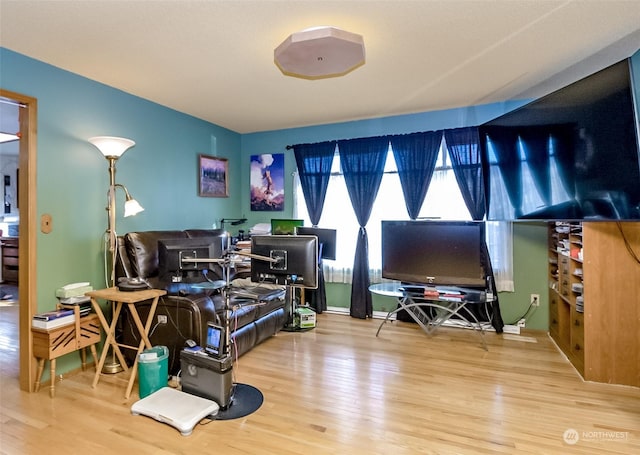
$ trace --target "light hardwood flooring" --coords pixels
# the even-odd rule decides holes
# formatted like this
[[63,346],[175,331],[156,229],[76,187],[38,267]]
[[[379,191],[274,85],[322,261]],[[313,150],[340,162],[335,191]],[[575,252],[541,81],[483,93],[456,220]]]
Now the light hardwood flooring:
[[[357,320],[348,316],[324,313],[318,316],[318,328],[304,333],[281,332],[241,357],[235,367],[235,381],[256,386],[264,395],[263,407],[245,418],[197,425],[191,436],[183,437],[176,429],[146,417],[130,415],[130,407],[137,399],[137,386],[130,400],[124,400],[125,380],[114,376],[102,379],[95,390],[91,386],[93,370],[69,374],[56,385],[56,397],[51,400],[46,386],[38,393],[20,392],[15,368],[4,365],[10,354],[3,350],[0,398],[0,454],[73,454],[78,453],[121,454],[398,454],[640,454],[640,389],[584,382],[543,332],[518,336],[487,333],[488,351],[483,351],[477,334],[465,329],[442,329],[429,338],[414,324],[395,322],[384,325],[379,338],[375,336],[380,320]],[[577,444],[567,444],[562,436],[571,428],[578,433]]]

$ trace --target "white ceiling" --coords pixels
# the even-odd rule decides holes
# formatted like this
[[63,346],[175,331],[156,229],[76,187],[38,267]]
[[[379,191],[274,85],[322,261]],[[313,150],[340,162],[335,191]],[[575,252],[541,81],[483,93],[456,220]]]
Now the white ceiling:
[[[474,0],[298,1],[201,0],[127,1],[91,0],[59,1],[0,0],[0,45],[7,48],[155,102],[242,133],[355,120],[473,105],[524,97],[539,96],[633,54],[640,46],[640,0]],[[343,77],[309,81],[283,75],[273,61],[273,51],[289,34],[317,25],[331,25],[365,36],[366,64]]]

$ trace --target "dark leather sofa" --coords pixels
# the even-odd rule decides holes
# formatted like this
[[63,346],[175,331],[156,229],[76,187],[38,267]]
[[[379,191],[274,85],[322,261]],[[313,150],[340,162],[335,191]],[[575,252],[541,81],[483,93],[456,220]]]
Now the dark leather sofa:
[[[203,290],[192,285],[198,281],[206,281],[204,277],[200,280],[192,278],[189,283],[168,283],[159,277],[158,260],[158,240],[203,237],[219,235],[221,231],[193,229],[181,231],[149,231],[128,233],[118,239],[118,258],[116,264],[116,277],[138,277],[144,280],[153,288],[167,289],[168,294],[160,299],[156,311],[156,316],[150,331],[151,345],[163,345],[169,347],[169,371],[173,376],[180,370],[180,350],[185,346],[186,340],[190,339],[203,346],[205,342],[207,322],[212,321],[223,325],[225,304],[222,289]],[[244,287],[235,286],[239,280],[232,281],[231,316],[229,320],[232,355],[236,358],[281,330],[285,322],[285,290],[257,287],[245,280]],[[131,314],[125,313],[120,319],[119,337],[121,342],[130,345],[138,345],[139,339]],[[146,320],[150,307],[151,301],[136,305],[142,320]],[[125,349],[123,353],[131,363],[135,359],[133,351]],[[158,316],[166,316],[167,324],[158,324]],[[215,281],[222,277],[209,277]]]

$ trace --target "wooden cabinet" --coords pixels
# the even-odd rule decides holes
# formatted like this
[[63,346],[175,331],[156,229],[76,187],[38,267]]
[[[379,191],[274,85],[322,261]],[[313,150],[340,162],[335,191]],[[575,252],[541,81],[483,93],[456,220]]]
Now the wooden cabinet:
[[18,284],[18,266],[19,262],[18,237],[2,237],[0,240],[0,244],[2,251],[2,280],[6,283],[13,283]]
[[100,322],[97,314],[90,314],[80,318],[79,308],[75,306],[76,319],[74,323],[50,329],[31,328],[33,341],[33,353],[38,361],[38,369],[34,386],[34,391],[38,393],[44,368],[45,360],[50,360],[50,397],[55,397],[55,381],[56,359],[63,355],[80,350],[83,371],[86,367],[86,357],[85,348],[90,347],[94,361],[97,365],[97,354],[95,345],[100,341]]
[[637,302],[640,294],[640,222],[597,222],[576,223],[556,222],[549,225],[549,333],[558,346],[584,378],[591,381],[640,386],[640,306]]
[[580,223],[557,222],[550,225],[549,262],[549,271],[550,333],[558,346],[568,357],[580,373],[584,377],[584,325],[581,321],[583,313],[582,276],[583,265],[582,256],[582,227]]

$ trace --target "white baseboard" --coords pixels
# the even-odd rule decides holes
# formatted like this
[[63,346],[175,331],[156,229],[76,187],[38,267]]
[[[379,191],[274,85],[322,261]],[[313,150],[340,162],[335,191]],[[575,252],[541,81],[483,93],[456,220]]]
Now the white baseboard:
[[[464,328],[468,329],[472,329],[475,327],[471,327],[467,324],[460,320],[448,320],[442,325],[445,327]],[[349,308],[341,307],[336,307],[328,306],[326,312],[328,313],[348,315],[350,314]],[[374,311],[371,319],[385,319],[388,313],[389,312]],[[482,323],[483,329],[486,331],[496,331],[490,323],[486,323]],[[394,314],[388,319],[391,321],[396,321],[396,314]],[[515,332],[507,332],[505,325],[505,332],[510,333],[517,333]],[[519,326],[518,329],[518,335],[519,333]]]

